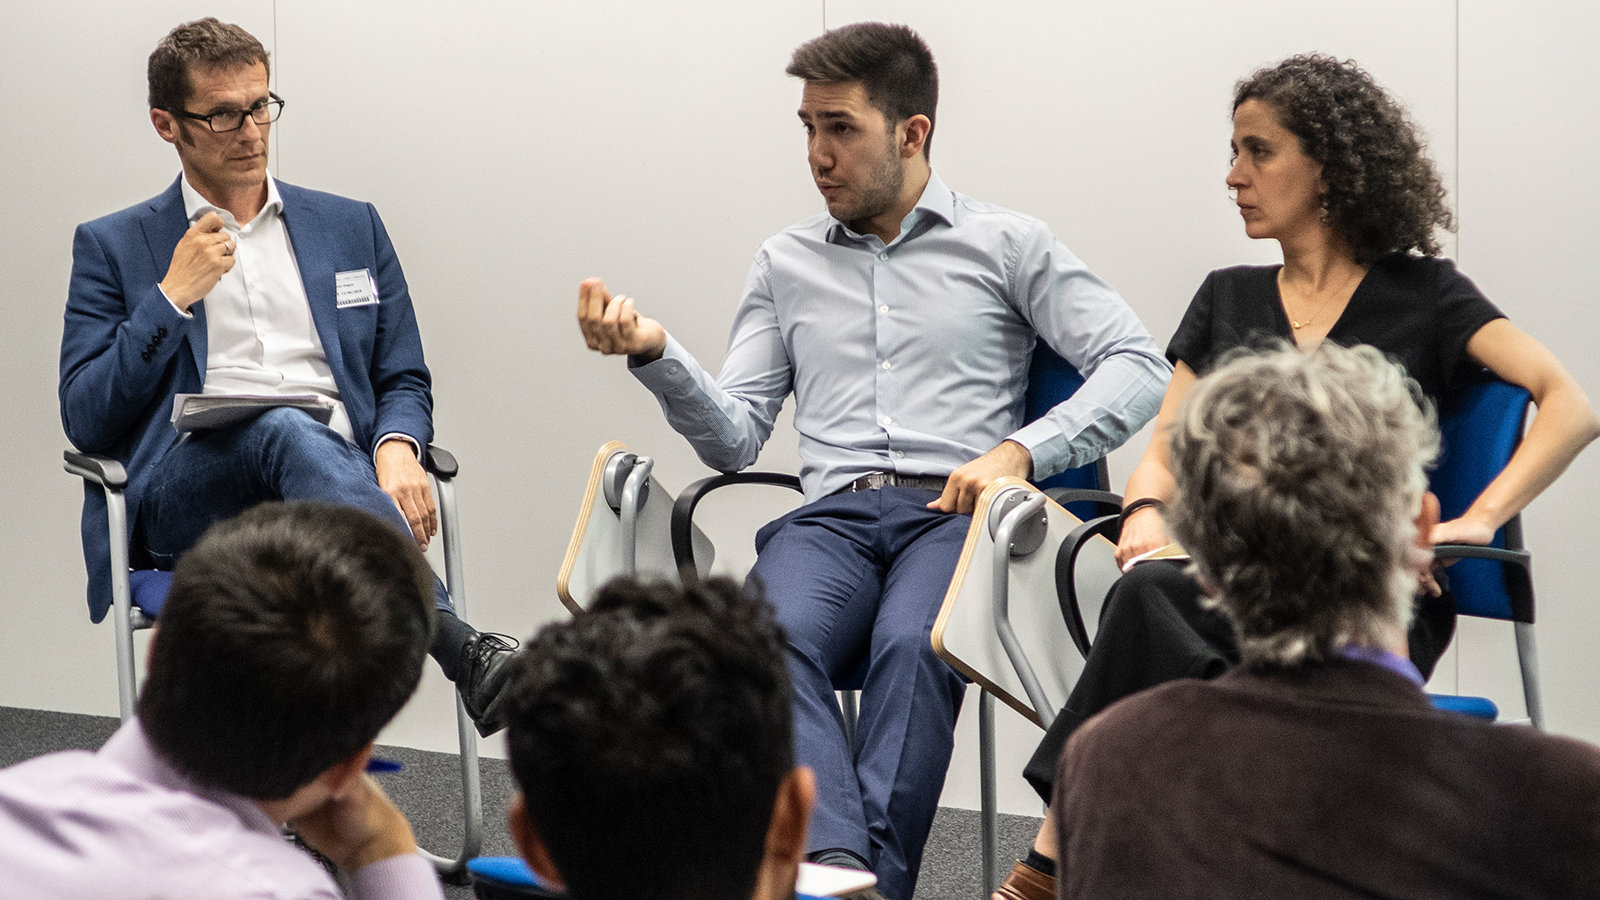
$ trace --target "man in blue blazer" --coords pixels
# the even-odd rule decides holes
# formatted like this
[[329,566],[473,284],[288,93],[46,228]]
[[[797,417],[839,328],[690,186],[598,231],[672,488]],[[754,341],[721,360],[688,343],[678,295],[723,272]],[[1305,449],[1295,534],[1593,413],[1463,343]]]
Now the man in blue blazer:
[[[65,431],[79,450],[110,455],[125,463],[135,551],[162,568],[191,546],[209,525],[269,499],[312,499],[360,507],[390,522],[425,548],[437,528],[437,511],[420,455],[432,436],[430,377],[403,273],[384,227],[372,205],[278,182],[267,173],[269,131],[284,102],[269,90],[269,57],[260,42],[237,26],[206,19],[174,28],[149,58],[149,100],[152,125],[177,150],[184,172],[165,193],[77,228],[62,347],[59,394]],[[513,643],[475,630],[455,616],[444,587],[435,580],[440,622],[430,652],[458,687],[482,734],[499,728],[496,703]],[[237,426],[179,436],[171,421],[174,394],[318,395],[332,404],[326,425],[301,410],[281,406]],[[104,505],[98,490],[87,492],[82,525],[92,618],[100,620],[111,602]]]

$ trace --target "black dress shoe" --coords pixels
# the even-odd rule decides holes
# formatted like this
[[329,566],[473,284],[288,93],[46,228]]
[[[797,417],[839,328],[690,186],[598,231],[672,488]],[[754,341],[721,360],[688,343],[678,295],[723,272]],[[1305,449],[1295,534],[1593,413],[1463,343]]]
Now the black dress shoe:
[[462,645],[456,687],[480,737],[487,737],[505,727],[501,699],[501,695],[510,674],[507,665],[518,645],[514,638],[494,633],[478,633]]

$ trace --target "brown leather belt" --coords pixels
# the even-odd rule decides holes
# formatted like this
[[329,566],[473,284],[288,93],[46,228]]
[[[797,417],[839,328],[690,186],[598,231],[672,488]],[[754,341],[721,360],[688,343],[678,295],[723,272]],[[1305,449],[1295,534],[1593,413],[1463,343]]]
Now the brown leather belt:
[[872,472],[860,477],[835,493],[841,493],[876,490],[889,486],[928,490],[942,493],[946,486],[947,478],[943,476],[912,475],[903,475],[891,472]]

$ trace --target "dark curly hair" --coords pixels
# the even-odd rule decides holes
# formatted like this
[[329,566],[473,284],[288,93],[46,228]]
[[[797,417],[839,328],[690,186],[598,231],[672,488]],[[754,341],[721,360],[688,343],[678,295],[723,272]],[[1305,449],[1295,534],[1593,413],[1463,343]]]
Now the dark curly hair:
[[1296,55],[1272,67],[1260,69],[1236,85],[1233,109],[1254,98],[1272,107],[1280,124],[1299,139],[1303,151],[1320,165],[1327,190],[1323,200],[1328,223],[1348,241],[1358,262],[1369,264],[1388,254],[1413,251],[1436,257],[1441,249],[1434,237],[1435,229],[1453,230],[1454,222],[1442,183],[1407,113],[1353,61],[1342,61],[1320,54]]
[[508,688],[510,766],[531,817],[571,898],[629,898],[635,900],[734,900],[752,896],[780,784],[794,767],[790,684],[783,631],[757,589],[717,578],[688,584],[639,583],[620,578],[606,584],[584,614],[543,628],[516,659]]

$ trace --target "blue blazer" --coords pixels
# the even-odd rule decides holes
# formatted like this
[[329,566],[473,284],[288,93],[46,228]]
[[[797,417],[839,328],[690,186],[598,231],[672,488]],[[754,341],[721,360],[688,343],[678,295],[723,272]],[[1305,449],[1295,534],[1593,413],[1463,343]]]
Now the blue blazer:
[[[179,315],[158,288],[177,244],[189,226],[178,180],[168,190],[148,201],[79,226],[74,236],[73,263],[60,357],[59,398],[65,433],[79,451],[113,456],[127,467],[130,528],[153,468],[178,439],[169,419],[173,394],[201,392],[207,363],[207,332],[203,300],[191,307],[192,319]],[[431,382],[403,272],[380,218],[371,204],[279,183],[283,214],[317,330],[358,445],[370,453],[378,436],[399,432],[426,446],[431,439]],[[86,485],[81,530],[89,581],[88,599],[93,621],[102,620],[111,603],[105,502],[97,487]],[[367,269],[378,283],[379,304],[341,308],[336,305],[335,272]]]

